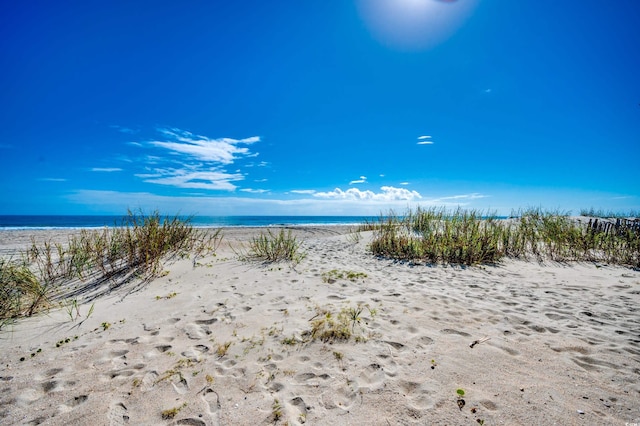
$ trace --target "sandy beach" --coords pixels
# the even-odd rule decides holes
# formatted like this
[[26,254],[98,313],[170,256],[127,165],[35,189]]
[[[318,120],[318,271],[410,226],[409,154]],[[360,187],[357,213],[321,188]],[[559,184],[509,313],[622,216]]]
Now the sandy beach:
[[[174,260],[164,265],[164,275],[143,286],[123,286],[79,306],[80,317],[72,319],[64,308],[22,320],[0,331],[0,423],[4,425],[267,425],[271,424],[308,425],[499,425],[620,425],[640,423],[640,272],[629,268],[591,263],[544,263],[507,260],[495,266],[468,267],[414,264],[376,258],[366,249],[371,232],[351,233],[349,227],[296,227],[306,257],[298,264],[249,262],[238,259],[238,252],[261,228],[227,228],[215,256]],[[0,255],[9,256],[26,247],[32,238],[65,241],[69,231],[0,231]],[[352,313],[349,341],[312,339],[312,326],[323,317],[337,318],[342,314]]]

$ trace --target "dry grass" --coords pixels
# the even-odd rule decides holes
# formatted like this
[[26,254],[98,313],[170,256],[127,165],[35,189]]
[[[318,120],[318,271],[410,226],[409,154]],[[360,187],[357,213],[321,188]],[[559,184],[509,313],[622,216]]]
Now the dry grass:
[[76,297],[97,284],[108,282],[111,289],[134,279],[148,281],[162,273],[162,263],[177,256],[199,256],[216,250],[222,238],[220,230],[210,232],[193,228],[188,219],[172,218],[161,218],[157,212],[147,216],[129,212],[122,225],[95,231],[83,230],[79,235],[71,236],[66,244],[46,242],[39,245],[34,241],[30,247],[22,253],[19,260],[0,259],[0,328],[8,322],[22,316],[30,316],[48,307],[51,301],[64,297],[65,284],[76,281],[76,288],[70,297]]
[[615,233],[596,232],[574,221],[566,214],[559,212],[544,212],[536,208],[518,212],[510,220],[501,220],[494,214],[485,214],[479,211],[458,209],[453,211],[434,209],[410,211],[402,217],[392,214],[381,218],[375,228],[375,235],[370,247],[375,255],[396,259],[405,260],[468,265],[497,262],[506,257],[527,259],[532,257],[539,260],[548,259],[556,261],[598,261],[640,268],[640,235],[628,230]]

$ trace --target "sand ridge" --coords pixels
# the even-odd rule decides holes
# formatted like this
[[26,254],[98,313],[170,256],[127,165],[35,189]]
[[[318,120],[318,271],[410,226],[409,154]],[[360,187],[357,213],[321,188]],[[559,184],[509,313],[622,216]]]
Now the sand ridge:
[[[164,267],[169,273],[133,293],[122,287],[96,301],[92,317],[71,321],[64,309],[22,321],[0,334],[0,423],[4,424],[209,425],[302,424],[322,425],[475,424],[619,424],[640,422],[640,272],[627,268],[590,264],[548,264],[510,260],[496,266],[469,267],[420,265],[375,258],[366,249],[371,233],[349,234],[347,228],[309,227],[296,229],[307,257],[297,266],[243,262],[237,258],[237,246],[259,231],[253,228],[229,230],[216,256],[178,260]],[[332,342],[310,341],[309,333],[320,312],[338,313],[359,306],[362,312],[351,328],[360,341]],[[349,271],[363,274],[354,279],[327,279],[329,271]],[[457,389],[464,389],[464,406],[459,409]],[[85,317],[90,305],[81,305]]]

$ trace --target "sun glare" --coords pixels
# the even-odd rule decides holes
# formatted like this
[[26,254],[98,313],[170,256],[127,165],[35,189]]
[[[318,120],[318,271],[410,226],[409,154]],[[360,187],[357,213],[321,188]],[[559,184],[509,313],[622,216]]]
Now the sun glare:
[[386,45],[403,50],[421,50],[433,47],[444,41],[456,32],[474,10],[479,0],[358,0],[357,3],[360,14],[367,27],[375,38]]

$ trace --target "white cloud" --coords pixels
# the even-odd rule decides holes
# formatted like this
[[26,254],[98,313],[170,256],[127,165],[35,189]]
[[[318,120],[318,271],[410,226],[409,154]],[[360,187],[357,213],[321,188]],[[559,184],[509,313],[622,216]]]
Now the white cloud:
[[468,199],[472,199],[470,200],[476,199],[485,198],[488,196],[477,193],[472,193],[470,194],[466,194],[458,195],[443,197],[439,198],[439,200],[449,200]]
[[400,185],[407,186],[405,185],[409,185],[409,182],[400,182]]
[[37,180],[51,182],[65,182],[68,180],[65,178],[41,178]]
[[345,191],[338,188],[328,192],[318,192],[312,195],[316,197],[330,199],[355,200],[388,201],[409,201],[421,199],[423,197],[416,191],[412,191],[402,188],[397,188],[389,186],[384,186],[380,188],[382,192],[376,193],[370,190],[362,191],[356,188],[351,188]]
[[119,172],[123,170],[120,168],[92,168],[91,171],[94,172]]
[[172,186],[180,188],[202,189],[213,190],[223,190],[232,191],[236,189],[235,185],[230,182],[235,181],[243,180],[244,176],[240,174],[231,174],[221,171],[194,171],[175,169],[164,170],[158,168],[154,173],[135,175],[145,180],[143,182]]
[[424,136],[419,136],[418,139],[419,140],[431,139],[433,137],[428,135],[422,135]]
[[419,145],[431,145],[435,143],[432,141],[420,141],[416,143]]
[[356,180],[353,180],[349,182],[350,185],[355,184],[359,184],[366,183],[367,179],[365,176],[360,176],[360,178]]
[[[222,138],[214,139],[175,128],[159,128],[158,132],[163,138],[145,142],[131,142],[132,145],[159,148],[166,151],[169,155],[163,155],[157,151],[152,154],[145,154],[146,171],[135,175],[148,183],[171,186],[181,188],[234,191],[237,187],[233,182],[243,180],[246,176],[238,169],[234,172],[229,172],[222,167],[230,165],[240,158],[254,157],[258,154],[250,152],[247,146],[261,140],[256,136],[242,139]],[[267,163],[261,162],[258,166],[263,166]]]
[[244,144],[250,144],[261,141],[259,137],[251,137],[243,139],[222,138],[216,139],[211,139],[207,137],[193,134],[193,133],[174,128],[172,129],[159,129],[160,133],[174,140],[162,141],[152,141],[148,144],[166,149],[176,154],[183,154],[198,160],[208,162],[214,162],[222,164],[231,164],[238,158],[242,156],[254,156],[257,154],[252,154],[248,148],[237,146]]
[[269,190],[262,189],[258,189],[242,188],[244,189],[240,189],[240,191],[250,193],[260,194],[269,192]]
[[316,193],[316,190],[292,190],[289,192],[299,194],[304,194],[311,195]]

